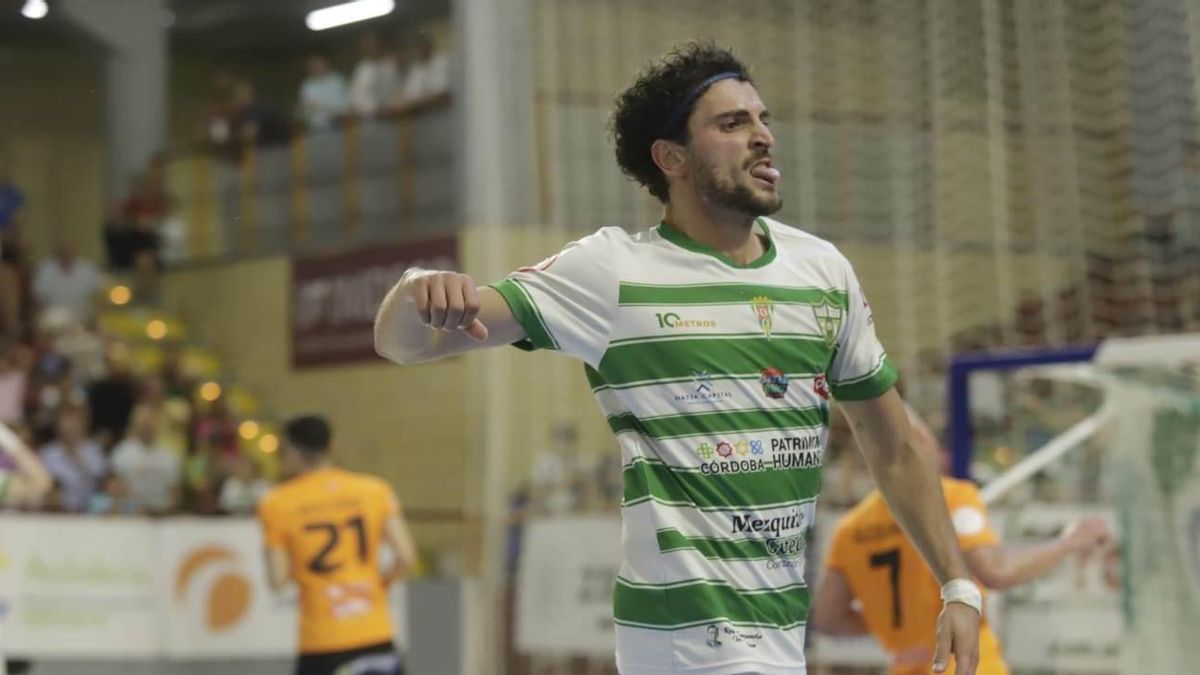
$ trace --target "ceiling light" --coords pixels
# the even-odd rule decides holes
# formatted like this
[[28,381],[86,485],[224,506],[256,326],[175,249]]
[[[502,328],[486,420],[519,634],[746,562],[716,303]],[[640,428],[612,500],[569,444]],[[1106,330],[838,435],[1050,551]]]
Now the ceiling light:
[[314,31],[318,31],[384,16],[392,12],[396,6],[394,0],[354,0],[354,1],[314,10],[307,15],[306,22],[307,27]]
[[48,13],[48,6],[46,0],[27,0],[21,11],[22,15],[29,19],[36,20],[44,18]]

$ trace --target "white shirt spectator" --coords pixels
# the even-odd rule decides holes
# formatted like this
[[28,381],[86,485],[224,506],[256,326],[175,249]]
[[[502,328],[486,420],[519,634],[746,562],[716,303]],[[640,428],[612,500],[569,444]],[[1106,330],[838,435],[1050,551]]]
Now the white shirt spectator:
[[69,311],[76,319],[87,321],[94,315],[96,300],[102,281],[100,273],[95,265],[85,260],[74,258],[65,263],[61,257],[57,255],[42,262],[37,271],[33,285],[34,296],[44,309],[61,309]]
[[169,511],[175,504],[175,491],[181,483],[181,467],[176,455],[156,441],[148,445],[142,439],[130,436],[114,447],[112,458],[113,471],[128,485],[129,497],[139,510],[159,513]]
[[363,116],[372,116],[382,111],[386,104],[396,99],[401,89],[401,77],[394,59],[388,55],[373,59],[364,59],[357,64],[352,77],[351,88],[351,101],[355,112]]
[[320,75],[307,77],[302,83],[300,93],[300,111],[309,130],[319,131],[332,129],[337,117],[349,111],[350,105],[349,93],[345,79],[340,73],[329,71]]
[[246,480],[232,475],[223,484],[219,498],[219,506],[223,512],[233,515],[249,515],[255,513],[258,503],[270,489],[271,485],[267,480],[260,478]]
[[403,103],[412,104],[444,94],[449,90],[449,60],[445,51],[437,53],[428,60],[417,63],[411,67],[404,82],[403,91]]

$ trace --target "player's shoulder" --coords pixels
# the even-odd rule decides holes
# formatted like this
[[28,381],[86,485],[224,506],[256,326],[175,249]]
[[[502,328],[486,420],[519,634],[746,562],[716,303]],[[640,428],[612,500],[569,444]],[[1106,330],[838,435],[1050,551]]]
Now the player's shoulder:
[[980,491],[978,486],[972,481],[943,476],[941,480],[944,495],[946,496],[948,502],[973,501],[980,501]]
[[782,250],[799,250],[808,255],[826,257],[835,262],[848,264],[848,260],[836,246],[831,242],[801,229],[770,218],[762,217],[761,221],[768,230],[773,242]]

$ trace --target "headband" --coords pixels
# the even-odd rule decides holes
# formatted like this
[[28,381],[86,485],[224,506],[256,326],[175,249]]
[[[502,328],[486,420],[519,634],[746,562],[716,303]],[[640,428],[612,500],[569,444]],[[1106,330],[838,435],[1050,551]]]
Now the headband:
[[691,89],[688,93],[671,111],[666,122],[661,129],[658,137],[666,139],[673,138],[684,124],[693,104],[707,89],[716,83],[723,80],[744,77],[740,72],[726,71],[709,77]]

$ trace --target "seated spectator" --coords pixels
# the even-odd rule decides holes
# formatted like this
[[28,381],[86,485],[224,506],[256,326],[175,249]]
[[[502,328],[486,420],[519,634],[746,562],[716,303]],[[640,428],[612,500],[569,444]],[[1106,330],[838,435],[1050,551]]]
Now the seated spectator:
[[209,404],[207,409],[198,415],[193,425],[193,438],[195,444],[209,444],[219,453],[219,461],[227,461],[236,458],[240,451],[238,428],[238,421],[228,405],[226,398],[223,394]]
[[92,432],[105,447],[111,447],[115,442],[124,437],[138,393],[137,384],[130,372],[128,348],[123,343],[115,343],[110,346],[106,356],[106,376],[92,383],[87,392],[87,399],[91,409],[92,423]]
[[34,336],[32,354],[25,356],[30,362],[31,379],[26,389],[25,409],[27,421],[33,429],[34,437],[39,444],[47,443],[56,436],[59,413],[65,407],[87,405],[87,392],[76,380],[71,361],[59,351],[48,321],[44,321]]
[[377,33],[369,32],[363,35],[361,42],[362,58],[356,66],[352,76],[350,91],[351,102],[355,113],[364,118],[371,118],[387,112],[397,99],[401,90],[402,76],[394,54],[390,53]]
[[95,330],[91,330],[82,322],[66,315],[56,320],[49,312],[43,315],[42,328],[50,336],[55,351],[69,361],[72,367],[72,374],[76,383],[81,385],[102,378],[106,372],[104,343]]
[[216,444],[207,439],[198,439],[189,448],[183,464],[184,494],[185,508],[190,512],[205,515],[212,515],[218,513],[218,494],[217,490],[221,480],[221,453]]
[[232,122],[236,140],[243,152],[251,146],[266,146],[283,144],[289,140],[290,132],[287,121],[276,109],[258,99],[255,86],[250,81],[242,80],[235,83],[233,91],[234,113]]
[[404,107],[413,107],[447,94],[449,90],[449,60],[445,50],[435,51],[433,42],[425,36],[420,36],[412,49],[412,57],[402,86],[400,105]]
[[259,475],[257,465],[248,457],[241,455],[232,461],[233,467],[231,473],[222,486],[219,501],[220,508],[225,513],[233,515],[251,515],[255,513],[258,503],[270,489],[270,483]]
[[57,426],[57,438],[41,448],[40,453],[44,464],[60,488],[62,509],[72,512],[86,511],[108,470],[107,462],[100,445],[87,436],[87,411],[77,407],[66,407],[60,411]]
[[89,503],[87,512],[94,515],[136,515],[140,513],[139,509],[130,494],[128,485],[120,476],[111,472],[102,482],[103,488],[95,493]]
[[155,409],[143,404],[135,408],[128,436],[114,447],[111,460],[113,472],[128,486],[129,497],[136,512],[154,515],[162,515],[173,512],[178,507],[181,476],[180,458],[159,440],[159,419]]
[[309,57],[307,64],[307,76],[301,84],[299,100],[299,114],[304,121],[308,130],[317,132],[332,129],[337,121],[349,111],[350,106],[349,91],[344,77],[332,68],[327,58],[319,54]]
[[182,461],[187,447],[187,428],[191,415],[191,409],[188,399],[177,396],[171,396],[165,379],[159,374],[153,374],[143,378],[139,406],[152,411],[157,422],[157,436],[160,445],[168,449],[178,461]]
[[55,242],[53,255],[39,265],[34,279],[33,288],[35,298],[43,312],[58,310],[64,310],[77,320],[89,321],[94,317],[102,280],[98,268],[92,263],[79,257],[70,238],[59,234]]
[[27,386],[32,358],[30,354],[23,354],[21,345],[11,342],[5,342],[0,347],[0,423],[12,425],[23,421]]

